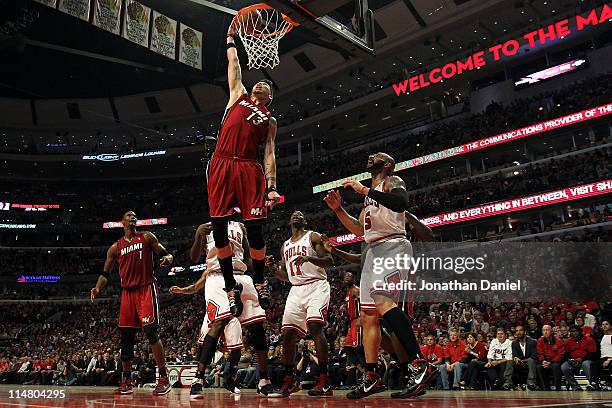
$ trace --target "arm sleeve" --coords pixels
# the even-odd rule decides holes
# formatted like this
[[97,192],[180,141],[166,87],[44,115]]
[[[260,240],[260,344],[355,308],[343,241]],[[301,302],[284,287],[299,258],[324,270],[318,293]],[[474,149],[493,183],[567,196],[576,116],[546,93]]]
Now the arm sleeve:
[[395,212],[401,213],[402,212],[407,211],[409,203],[409,196],[407,191],[403,188],[395,188],[389,192],[383,192],[372,189],[369,189],[368,196],[380,204],[389,209]]

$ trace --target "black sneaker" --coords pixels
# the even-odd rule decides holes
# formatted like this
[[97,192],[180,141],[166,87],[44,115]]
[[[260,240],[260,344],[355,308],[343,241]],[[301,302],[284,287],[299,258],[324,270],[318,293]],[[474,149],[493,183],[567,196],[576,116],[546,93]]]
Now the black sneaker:
[[240,394],[241,392],[233,376],[228,376],[228,377],[224,379],[224,388],[234,394]]
[[274,389],[274,388],[269,380],[267,380],[263,385],[261,381],[257,384],[256,389],[257,394],[261,395],[265,397],[273,397],[281,393],[279,391]]
[[269,310],[271,306],[269,289],[267,280],[262,283],[257,283],[254,285],[256,289],[258,295],[259,305],[265,310]]
[[586,387],[586,390],[591,391],[602,391],[602,389],[600,385],[598,383],[594,382],[590,382]]
[[311,396],[333,396],[333,391],[330,382],[329,375],[326,373],[322,373],[317,376],[317,381],[314,387],[307,392]]
[[243,287],[241,283],[236,283],[233,289],[227,292],[229,303],[230,311],[235,318],[241,315],[243,310],[243,304],[241,299],[241,295],[243,290]]
[[348,399],[360,399],[368,396],[373,394],[382,392],[386,390],[379,375],[372,372],[365,373],[361,381],[357,385],[357,386],[346,395]]
[[204,398],[203,391],[203,387],[201,383],[197,382],[193,383],[192,382],[190,393],[190,399],[202,399]]
[[285,375],[282,386],[280,390],[273,390],[267,394],[268,397],[273,398],[280,398],[289,397],[291,394],[300,390],[300,386],[296,381],[295,377],[291,375]]
[[414,361],[411,365],[407,387],[398,392],[390,394],[392,398],[402,399],[407,398],[411,398],[423,395],[428,387],[437,379],[439,373],[436,367],[425,360],[418,359]]

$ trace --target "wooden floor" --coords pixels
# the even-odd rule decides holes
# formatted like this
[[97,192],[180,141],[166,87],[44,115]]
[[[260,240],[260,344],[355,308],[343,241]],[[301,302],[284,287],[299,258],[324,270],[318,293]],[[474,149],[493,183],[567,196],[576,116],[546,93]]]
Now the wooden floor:
[[[261,408],[268,407],[289,408],[293,407],[336,408],[358,407],[363,408],[394,408],[400,405],[404,407],[433,408],[437,407],[454,408],[506,408],[576,407],[584,408],[595,407],[612,407],[612,392],[511,392],[461,391],[457,392],[441,391],[431,391],[422,397],[406,400],[394,400],[389,397],[389,392],[379,394],[357,401],[348,400],[345,396],[346,391],[336,391],[334,396],[321,398],[309,397],[304,391],[283,399],[269,399],[260,397],[252,390],[245,390],[239,395],[233,395],[224,390],[214,389],[205,390],[205,398],[201,400],[189,401],[189,389],[173,389],[167,396],[153,396],[149,390],[137,389],[133,395],[124,396],[114,395],[114,389],[106,387],[74,387],[8,386],[2,385],[0,389],[0,407],[85,407],[89,408],[118,407],[211,407]],[[65,398],[50,399],[46,398],[31,399],[11,398],[11,389],[15,397],[15,390],[65,390]]]

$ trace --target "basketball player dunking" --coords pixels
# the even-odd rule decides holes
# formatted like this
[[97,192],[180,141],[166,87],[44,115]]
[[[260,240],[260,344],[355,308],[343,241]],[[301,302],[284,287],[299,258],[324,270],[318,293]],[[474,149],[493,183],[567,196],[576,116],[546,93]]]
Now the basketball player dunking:
[[173,263],[173,256],[163,247],[152,233],[136,231],[137,216],[133,211],[128,211],[123,216],[124,236],[115,243],[108,249],[103,271],[99,276],[96,286],[91,289],[91,301],[95,299],[106,285],[114,266],[116,260],[118,264],[122,290],[120,304],[119,327],[121,335],[121,346],[122,378],[117,391],[121,394],[132,394],[131,373],[131,363],[134,357],[135,334],[139,329],[143,330],[153,352],[159,373],[159,377],[153,395],[166,395],[171,389],[167,375],[163,345],[158,337],[159,311],[157,289],[153,272],[153,252],[160,257],[160,266],[167,266]]
[[[362,380],[346,397],[353,399],[362,398],[385,389],[379,376],[376,372],[378,353],[381,343],[380,316],[395,334],[404,350],[414,359],[420,358],[420,350],[413,331],[411,319],[396,305],[400,298],[399,291],[381,290],[375,282],[395,282],[408,279],[409,271],[394,266],[386,269],[387,262],[383,262],[383,271],[374,271],[374,263],[377,258],[394,258],[399,254],[412,255],[412,246],[406,237],[405,216],[409,204],[409,200],[404,181],[393,174],[395,162],[392,157],[384,153],[376,153],[369,157],[366,169],[372,176],[372,188],[367,188],[357,181],[349,179],[343,183],[344,187],[351,187],[358,193],[365,196],[364,206],[358,219],[353,218],[342,208],[340,194],[336,191],[330,191],[325,198],[327,205],[333,210],[340,221],[349,231],[358,236],[363,236],[368,245],[362,258],[362,271],[360,286],[364,348],[366,364],[366,372]],[[435,377],[436,369],[425,362],[418,360],[417,368],[413,371],[406,389],[392,395],[397,398],[407,398],[420,394]]]
[[331,388],[328,372],[328,345],[324,332],[330,298],[330,287],[325,268],[333,265],[332,257],[323,249],[320,234],[305,229],[306,221],[302,212],[296,211],[290,216],[291,236],[281,247],[281,262],[277,265],[269,255],[266,264],[276,276],[283,280],[288,280],[292,285],[286,301],[282,322],[283,342],[283,362],[285,366],[285,377],[279,394],[271,396],[286,397],[300,388],[294,375],[294,362],[298,335],[304,336],[308,332],[312,335],[316,349],[319,371],[315,387],[308,392],[312,396],[330,396],[334,393]]
[[[267,108],[272,99],[272,90],[270,81],[264,80],[257,82],[249,95],[242,81],[241,68],[234,40],[235,26],[230,26],[227,36],[228,79],[230,96],[226,109],[216,147],[208,167],[208,198],[214,238],[218,260],[224,279],[224,287],[230,302],[230,309],[235,316],[239,316],[242,308],[240,297],[241,286],[234,278],[232,263],[232,252],[228,238],[228,221],[237,206],[241,211],[250,245],[250,254],[253,264],[253,278],[261,305],[266,309],[269,307],[269,295],[264,275],[265,242],[263,234],[263,223],[267,215],[267,201],[272,206],[281,198],[276,191],[276,164],[275,153],[276,121]],[[264,148],[263,167],[258,163],[258,149],[263,144]]]
[[265,311],[260,307],[257,294],[251,277],[245,274],[251,263],[249,255],[249,243],[245,236],[245,227],[241,222],[230,221],[228,225],[228,237],[233,254],[232,262],[235,279],[244,287],[241,295],[243,306],[243,311],[238,318],[231,315],[229,308],[229,301],[224,290],[224,281],[220,268],[214,240],[211,234],[212,227],[210,223],[199,225],[191,250],[191,262],[198,262],[204,249],[206,256],[206,270],[197,282],[184,288],[174,286],[169,289],[172,294],[193,294],[204,288],[207,310],[198,338],[199,352],[198,350],[199,361],[195,381],[191,386],[190,399],[201,399],[206,366],[210,364],[215,352],[220,336],[224,334],[226,349],[230,350],[230,371],[224,381],[226,388],[234,393],[239,392],[235,382],[235,376],[243,345],[242,338],[242,326],[248,329],[257,354],[260,379],[257,389],[258,394],[265,396],[272,392],[272,385],[268,378],[267,361],[267,351],[268,347],[263,322],[266,318]]

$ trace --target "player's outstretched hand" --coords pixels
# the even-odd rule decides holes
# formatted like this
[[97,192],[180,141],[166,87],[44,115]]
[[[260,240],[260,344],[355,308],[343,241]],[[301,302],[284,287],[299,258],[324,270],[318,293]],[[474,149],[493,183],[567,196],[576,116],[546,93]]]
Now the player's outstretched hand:
[[212,224],[211,222],[207,222],[209,223],[202,224],[197,228],[197,232],[196,232],[198,236],[204,237],[208,235],[212,232],[213,229]]
[[368,194],[369,188],[365,187],[363,184],[358,181],[354,179],[350,179],[346,180],[342,183],[344,187],[345,188],[349,187],[359,194],[366,195]]
[[171,265],[173,261],[173,256],[170,254],[163,256],[160,260],[160,266],[162,266],[162,267]]
[[269,191],[267,195],[267,201],[270,208],[272,208],[279,203],[281,198],[280,194],[276,191]]
[[264,263],[267,268],[274,274],[278,272],[279,268],[279,266],[272,255],[267,255],[264,259]]
[[321,234],[320,237],[321,237],[321,241],[326,252],[331,253],[333,248],[333,246],[328,236],[324,234]]
[[177,286],[172,286],[169,290],[170,293],[175,294],[182,294],[183,292],[182,288],[181,288]]
[[91,289],[90,294],[91,301],[93,302],[95,298],[99,295],[99,290],[95,287]]
[[336,210],[340,209],[342,201],[341,198],[340,194],[335,190],[330,190],[324,199],[325,202],[332,211],[336,211]]

